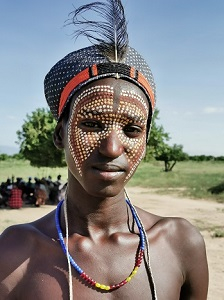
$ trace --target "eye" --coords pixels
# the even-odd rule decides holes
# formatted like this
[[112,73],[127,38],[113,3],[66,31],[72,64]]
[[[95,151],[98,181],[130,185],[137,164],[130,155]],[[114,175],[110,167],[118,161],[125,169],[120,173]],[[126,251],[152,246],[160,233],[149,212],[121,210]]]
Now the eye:
[[99,131],[103,129],[103,124],[102,126],[101,122],[93,120],[83,120],[85,121],[81,121],[80,125],[80,129],[81,128],[86,131]]
[[136,138],[142,135],[143,131],[143,128],[137,125],[131,124],[126,125],[123,129],[124,133],[129,137],[134,138]]

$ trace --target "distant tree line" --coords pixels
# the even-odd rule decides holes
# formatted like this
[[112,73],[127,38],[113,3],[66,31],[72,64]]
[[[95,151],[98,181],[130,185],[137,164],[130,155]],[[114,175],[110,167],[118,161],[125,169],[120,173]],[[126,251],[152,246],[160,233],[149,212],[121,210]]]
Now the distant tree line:
[[[19,159],[25,159],[30,161],[31,165],[39,167],[60,167],[66,165],[63,151],[58,150],[53,143],[53,134],[56,123],[50,111],[44,108],[40,108],[30,114],[26,115],[26,119],[21,129],[17,131],[18,141],[20,148],[19,153],[11,156],[6,154],[0,154],[0,161],[6,160],[10,158]],[[189,160],[201,162],[202,161],[224,161],[224,156],[215,157],[210,155],[198,155],[190,156],[183,151],[183,146],[175,144],[171,146],[167,143],[170,139],[170,135],[164,130],[163,126],[158,124],[159,116],[159,110],[156,109],[153,117],[149,140],[147,142],[146,153],[144,161],[148,162],[154,159],[164,162],[164,171],[168,172],[172,170],[178,161],[184,161]]]
[[[200,162],[205,161],[215,161],[224,162],[224,156],[220,156],[202,155],[195,155],[191,156],[187,155],[183,161],[189,160],[190,161],[196,161]],[[21,153],[19,153],[11,155],[5,154],[6,153],[1,153],[0,156],[0,161],[7,161],[9,159],[15,159],[19,160],[26,159]],[[146,159],[145,160],[146,162]]]
[[217,156],[217,157],[209,155],[195,155],[193,156],[189,156],[189,160],[194,161],[199,161],[197,162],[204,161],[223,161],[224,163],[224,156]]
[[10,155],[3,153],[1,153],[0,156],[0,161],[6,161],[10,159],[15,159],[20,160],[25,159],[23,155],[19,153],[17,154]]

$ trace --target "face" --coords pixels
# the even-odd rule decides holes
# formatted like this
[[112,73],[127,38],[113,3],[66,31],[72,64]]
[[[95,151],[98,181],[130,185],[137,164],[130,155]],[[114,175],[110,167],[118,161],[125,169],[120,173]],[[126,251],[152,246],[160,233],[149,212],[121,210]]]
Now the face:
[[70,116],[68,123],[68,145],[66,155],[69,161],[73,160],[73,166],[69,169],[82,186],[88,189],[87,185],[93,183],[98,189],[101,187],[111,187],[115,192],[122,188],[127,181],[133,174],[145,153],[146,137],[146,130],[148,114],[148,107],[147,100],[143,92],[135,85],[124,80],[111,78],[99,80],[89,85],[78,94],[73,101]]

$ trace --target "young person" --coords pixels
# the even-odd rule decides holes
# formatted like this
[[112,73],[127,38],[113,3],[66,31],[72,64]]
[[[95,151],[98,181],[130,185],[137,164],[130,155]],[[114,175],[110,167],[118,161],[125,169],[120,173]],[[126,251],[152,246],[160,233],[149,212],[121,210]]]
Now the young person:
[[55,65],[45,77],[45,94],[52,113],[58,121],[54,135],[54,142],[57,147],[64,150],[68,168],[68,182],[66,196],[59,204],[56,210],[36,221],[29,224],[12,226],[2,234],[0,244],[0,299],[148,299],[159,299],[164,300],[187,299],[205,300],[207,295],[208,273],[204,241],[198,230],[185,220],[178,218],[167,218],[154,215],[132,205],[125,192],[125,185],[132,176],[144,155],[155,103],[155,87],[151,71],[144,60],[128,43],[123,7],[119,0],[109,0],[104,4],[99,2],[83,6],[75,11],[73,22],[80,22],[80,15],[90,9],[105,16],[109,23],[89,22],[84,18],[81,23],[91,28],[79,31],[91,38],[96,26],[100,32],[96,44],[69,54]]

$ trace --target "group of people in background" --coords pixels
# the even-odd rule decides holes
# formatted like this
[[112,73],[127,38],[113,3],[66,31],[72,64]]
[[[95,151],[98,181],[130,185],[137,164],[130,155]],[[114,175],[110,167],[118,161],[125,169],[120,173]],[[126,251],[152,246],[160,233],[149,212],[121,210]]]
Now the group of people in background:
[[13,176],[11,180],[9,177],[6,181],[1,183],[0,188],[0,207],[8,207],[18,209],[25,205],[32,205],[36,207],[47,204],[56,204],[64,198],[65,191],[66,187],[66,183],[63,183],[61,179],[61,175],[58,175],[56,181],[53,181],[51,175],[44,179],[44,177],[40,179],[36,177],[32,181],[32,177],[29,177],[27,182],[22,179],[24,178],[18,177],[15,179]]

